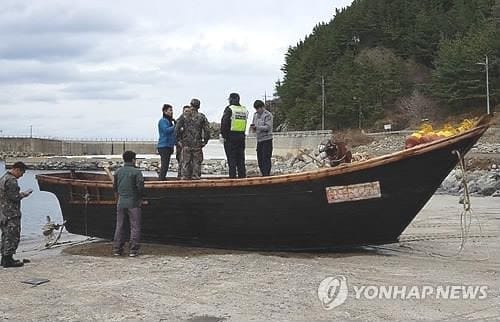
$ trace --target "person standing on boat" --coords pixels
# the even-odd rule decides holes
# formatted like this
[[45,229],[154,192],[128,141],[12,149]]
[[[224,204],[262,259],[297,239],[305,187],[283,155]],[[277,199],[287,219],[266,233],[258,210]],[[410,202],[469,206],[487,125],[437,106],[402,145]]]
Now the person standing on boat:
[[257,158],[260,171],[263,176],[269,176],[271,168],[271,160],[273,148],[273,138],[272,134],[273,124],[273,116],[267,109],[266,111],[264,102],[260,100],[256,100],[254,103],[254,107],[256,111],[253,117],[253,121],[250,127],[250,131],[256,133],[257,145]]
[[173,117],[173,107],[168,104],[164,104],[162,110],[163,115],[162,116],[158,123],[159,137],[157,148],[160,155],[161,161],[161,165],[159,175],[159,180],[166,180],[167,174],[172,153],[174,152],[174,148],[176,140],[175,135],[175,120]]
[[[180,129],[178,136],[176,136],[177,143],[176,144],[176,158],[178,165],[178,173],[177,178],[180,179],[182,178],[182,147],[180,143],[179,143],[182,139],[183,129]],[[177,120],[176,124],[177,123],[182,119],[184,114],[187,110],[191,108],[191,106],[186,104],[183,108],[183,112],[182,113]]]
[[117,256],[122,255],[125,242],[125,216],[128,215],[130,226],[130,239],[129,243],[130,249],[129,256],[133,257],[137,256],[140,248],[141,220],[141,209],[144,187],[144,178],[141,171],[135,167],[136,157],[136,153],[132,151],[125,151],[123,154],[124,166],[118,169],[114,175],[113,186],[114,190],[118,195],[116,228],[114,237],[113,254]]
[[238,93],[231,93],[229,96],[229,104],[224,111],[221,122],[221,133],[224,140],[224,148],[228,162],[229,170],[229,178],[235,178],[237,174],[239,178],[246,178],[245,159],[245,132],[247,123],[248,113],[247,109],[240,104],[240,97]]
[[197,111],[200,109],[200,100],[193,98],[190,103],[191,108],[185,111],[175,127],[176,136],[180,138],[178,142],[182,149],[182,180],[200,179],[201,175],[201,164],[203,160],[203,154],[202,149],[208,142],[210,138],[210,133],[209,122],[205,115]]
[[9,171],[6,172],[0,179],[0,227],[2,235],[1,238],[1,266],[6,267],[20,267],[25,264],[21,261],[13,259],[13,256],[16,252],[20,241],[21,223],[21,200],[31,194],[32,190],[21,192],[17,179],[23,176],[26,170],[26,165],[22,162],[16,162]]

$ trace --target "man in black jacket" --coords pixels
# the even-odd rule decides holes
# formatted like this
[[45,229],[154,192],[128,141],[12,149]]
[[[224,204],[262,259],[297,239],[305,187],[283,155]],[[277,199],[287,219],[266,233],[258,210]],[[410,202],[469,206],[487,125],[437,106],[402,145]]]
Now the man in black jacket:
[[221,122],[221,133],[224,140],[224,146],[229,168],[229,178],[236,178],[236,173],[239,178],[246,178],[245,159],[245,134],[248,112],[246,108],[240,104],[240,97],[238,93],[231,93],[229,97],[229,105],[225,108]]

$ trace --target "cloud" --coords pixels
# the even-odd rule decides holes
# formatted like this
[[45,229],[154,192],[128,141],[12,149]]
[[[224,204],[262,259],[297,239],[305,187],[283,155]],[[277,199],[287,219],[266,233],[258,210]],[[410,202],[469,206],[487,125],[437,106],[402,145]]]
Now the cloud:
[[[52,103],[56,103],[58,102],[58,98],[57,95],[46,93],[42,93],[44,94],[39,94],[27,95],[24,97],[24,101],[31,102],[39,102]],[[31,115],[31,117],[34,117],[34,115]]]
[[84,83],[72,84],[65,87],[60,91],[66,95],[64,95],[65,99],[72,100],[125,100],[137,98],[138,94],[128,89],[126,85],[118,82],[88,82]]
[[89,50],[90,40],[82,39],[78,39],[71,36],[62,36],[55,38],[51,35],[19,35],[21,36],[11,37],[0,36],[0,59],[11,60],[26,60],[32,59],[40,61],[57,61],[62,59],[78,57],[83,55]]
[[33,1],[21,3],[17,1],[7,1],[2,4],[3,8],[0,12],[0,34],[26,34],[30,35],[37,34],[78,34],[101,33],[110,33],[123,32],[127,30],[129,26],[127,18],[119,15],[115,15],[108,10],[111,8],[99,8],[96,2],[92,3],[89,1],[90,6],[83,6],[75,2],[59,1]]
[[90,52],[95,45],[111,37],[126,33],[131,26],[127,16],[121,15],[114,15],[109,12],[109,8],[100,8],[94,3],[89,6],[85,6],[78,3],[62,1],[34,1],[18,4],[8,1],[0,5],[0,59],[19,60],[31,59],[42,61],[52,61],[78,58]]
[[212,121],[219,121],[229,93],[235,91],[240,93],[244,104],[251,106],[253,101],[273,92],[275,81],[282,76],[280,71],[288,45],[293,45],[310,32],[316,23],[330,20],[335,8],[349,4],[349,0],[316,0],[310,3],[299,0],[254,1],[250,2],[221,0],[199,1],[123,0],[119,2],[92,0],[24,0],[1,0],[0,5],[0,127],[5,133],[25,133],[31,123],[38,134],[47,136],[104,137],[155,137],[157,120],[163,103],[173,104],[175,114],[194,96],[202,100],[202,111]]
[[16,60],[15,61],[0,59],[0,83],[13,84],[48,84],[61,83],[73,80],[77,80],[79,77],[79,73],[73,64],[53,63],[47,64],[29,60],[20,61]]

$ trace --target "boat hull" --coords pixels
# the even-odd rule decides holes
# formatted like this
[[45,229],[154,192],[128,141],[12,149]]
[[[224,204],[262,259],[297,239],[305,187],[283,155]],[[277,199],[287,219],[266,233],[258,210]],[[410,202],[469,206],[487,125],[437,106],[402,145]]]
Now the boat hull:
[[[237,249],[280,250],[299,250],[330,249],[334,247],[388,243],[397,242],[398,238],[434,193],[444,179],[458,163],[457,151],[464,155],[488,127],[483,127],[457,137],[377,159],[304,174],[265,178],[226,180],[203,180],[195,182],[176,181],[166,182],[146,182],[145,198],[150,204],[143,207],[142,226],[142,240],[146,242]],[[73,179],[67,174],[54,178],[44,174],[37,177],[41,189],[55,194],[60,203],[67,230],[72,233],[109,239],[113,238],[116,219],[116,206],[111,183],[96,175],[94,180]]]

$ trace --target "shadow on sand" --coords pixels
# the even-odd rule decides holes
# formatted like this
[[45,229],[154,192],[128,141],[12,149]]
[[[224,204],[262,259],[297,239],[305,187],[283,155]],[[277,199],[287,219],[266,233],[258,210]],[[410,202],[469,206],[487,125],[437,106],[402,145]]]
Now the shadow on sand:
[[[368,246],[333,248],[325,250],[303,251],[266,251],[221,249],[171,245],[149,244],[141,244],[141,255],[154,256],[194,257],[216,255],[237,255],[258,254],[264,256],[269,256],[287,258],[301,258],[306,259],[311,258],[341,258],[355,256],[391,256],[395,255],[376,248]],[[108,241],[98,241],[66,247],[63,251],[64,253],[74,255],[101,257],[112,257],[112,243]],[[128,249],[126,244],[125,249]],[[128,253],[123,254],[128,256]]]

